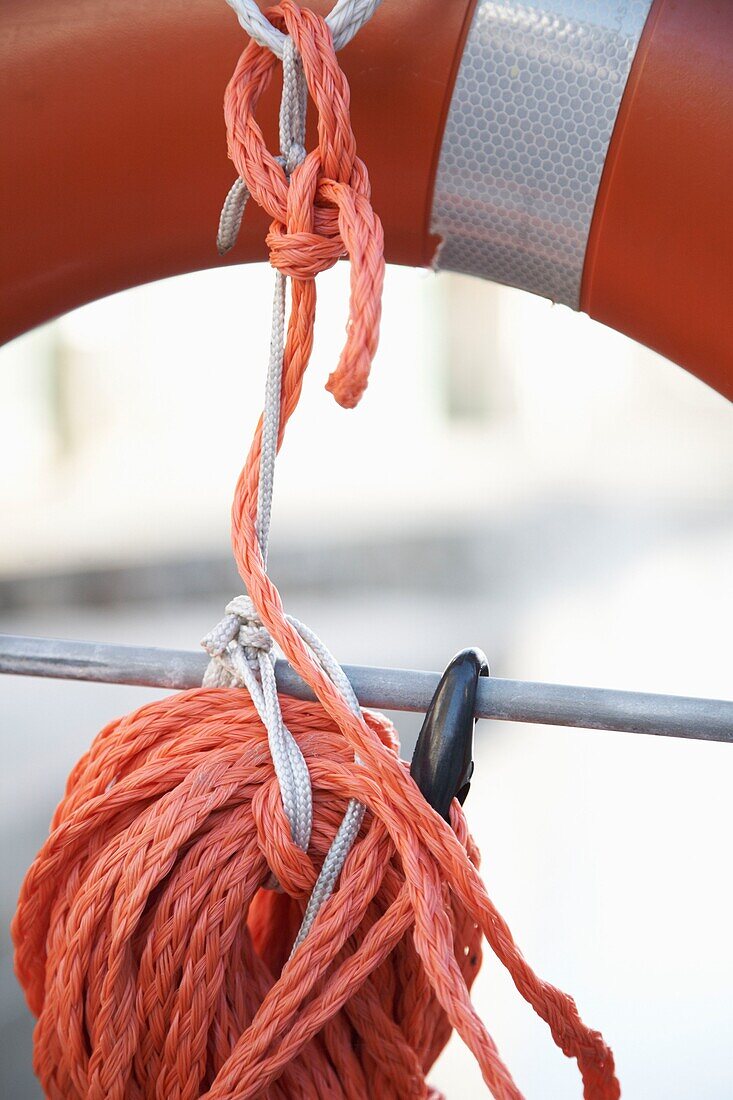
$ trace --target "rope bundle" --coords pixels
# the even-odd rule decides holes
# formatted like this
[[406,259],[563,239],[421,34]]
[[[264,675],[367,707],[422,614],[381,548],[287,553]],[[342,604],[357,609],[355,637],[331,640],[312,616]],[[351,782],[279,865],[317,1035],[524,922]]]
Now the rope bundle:
[[[190,691],[152,704],[106,728],[73,773],[53,823],[51,837],[29,875],[16,928],[23,931],[16,962],[32,1008],[38,1015],[35,1068],[49,1097],[199,1097],[216,1078],[210,1097],[255,1097],[282,1071],[268,1096],[419,1096],[416,1083],[447,1038],[449,1027],[431,992],[407,929],[410,909],[396,851],[379,816],[370,817],[341,875],[342,904],[325,912],[275,989],[269,988],[283,965],[321,862],[352,792],[365,800],[379,794],[363,769],[356,769],[341,733],[317,705],[283,698],[283,712],[308,761],[315,795],[311,850],[307,857],[292,841],[263,729],[247,696],[235,690]],[[476,926],[459,904],[452,914],[462,970],[469,984],[477,969],[479,950]],[[368,715],[369,728],[395,759],[397,739],[384,717]],[[285,893],[259,890],[271,870]],[[461,821],[461,843],[470,843]],[[358,1056],[358,1038],[369,1054]]]
[[[455,1027],[472,1051],[495,1098],[517,1100],[521,1095],[469,1000],[484,937],[565,1053],[578,1061],[587,1100],[618,1100],[612,1055],[599,1034],[584,1026],[570,997],[537,978],[522,957],[477,873],[478,855],[456,801],[449,826],[424,802],[398,755],[394,730],[383,716],[352,710],[285,611],[266,570],[256,529],[262,430],[260,422],[235,494],[232,515],[233,551],[259,621],[318,697],[315,705],[281,698],[282,716],[307,762],[313,793],[313,825],[307,853],[294,843],[262,723],[246,690],[204,687],[155,702],[106,727],[74,770],[45,844],[25,879],[13,927],[17,971],[37,1021],[34,1066],[48,1096],[60,1100],[285,1097],[381,1098],[434,1097],[425,1076]],[[269,238],[273,264],[292,279],[292,303],[282,375],[279,442],[299,395],[312,344],[315,309],[314,275],[346,253],[352,260],[352,294],[346,348],[328,386],[342,405],[354,405],[364,388],[376,342],[383,266],[381,228],[369,204],[368,176],[357,156],[348,117],[348,88],[337,64],[328,28],[321,19],[286,0],[268,16],[294,39],[318,113],[319,144],[289,176],[266,149],[252,112],[275,64],[271,54],[253,41],[244,52],[225,97],[230,154],[246,187],[274,218]],[[289,954],[321,867],[348,806],[354,799],[368,809],[333,894],[326,900],[302,943]],[[281,892],[263,889],[275,877]]]

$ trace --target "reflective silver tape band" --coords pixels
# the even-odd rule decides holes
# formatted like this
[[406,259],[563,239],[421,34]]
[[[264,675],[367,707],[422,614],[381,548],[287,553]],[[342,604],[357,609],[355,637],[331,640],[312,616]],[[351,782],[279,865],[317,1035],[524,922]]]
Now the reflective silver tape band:
[[431,230],[443,239],[436,261],[437,268],[474,274],[530,291],[577,309],[586,246],[601,174],[618,109],[651,0],[545,0],[536,4],[479,0],[452,96],[436,177]]

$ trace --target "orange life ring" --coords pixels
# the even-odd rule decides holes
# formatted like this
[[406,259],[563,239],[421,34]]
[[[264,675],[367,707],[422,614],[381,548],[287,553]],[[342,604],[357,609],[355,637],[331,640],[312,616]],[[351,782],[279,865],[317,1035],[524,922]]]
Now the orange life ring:
[[[389,261],[426,266],[435,260],[441,224],[435,205],[461,155],[445,159],[448,140],[485,145],[488,169],[473,180],[491,182],[492,126],[464,135],[453,125],[462,95],[483,94],[465,60],[485,35],[508,59],[502,77],[523,145],[504,182],[507,203],[495,202],[482,245],[496,257],[526,244],[528,226],[538,233],[519,269],[545,271],[556,259],[548,237],[542,206],[555,184],[541,175],[563,141],[536,141],[544,118],[562,117],[582,141],[583,125],[603,155],[596,165],[579,169],[589,221],[580,231],[564,223],[576,267],[566,301],[689,369],[728,397],[733,395],[733,4],[726,0],[593,0],[585,24],[580,0],[521,4],[523,24],[511,22],[512,3],[498,5],[479,0],[387,0],[343,54],[343,64],[352,85],[354,127],[373,182],[375,205],[383,220]],[[217,264],[263,258],[263,215],[248,211],[238,245],[223,262],[211,241],[222,199],[231,183],[221,112],[222,92],[244,42],[232,14],[220,0],[192,0],[183,8],[172,0],[92,5],[73,0],[8,0],[0,11],[0,206],[3,222],[0,256],[0,341],[10,338],[72,307],[132,285]],[[535,65],[565,65],[578,87],[538,106],[520,94]],[[601,54],[556,56],[572,35],[578,29],[578,43],[603,33]],[[551,284],[520,278],[466,261],[465,267],[554,296]],[[532,188],[515,182],[527,155],[535,157]],[[574,209],[573,165],[563,185],[564,216]],[[465,194],[476,226],[490,200]],[[556,21],[531,23],[533,8],[559,12]],[[271,89],[260,116],[275,118],[277,89]],[[601,125],[585,115],[603,100]],[[529,200],[516,211],[513,202],[524,189]],[[542,42],[560,28],[542,59]],[[313,8],[328,11],[329,0],[314,0]],[[610,42],[611,70],[602,55]],[[601,8],[610,19],[601,29]]]

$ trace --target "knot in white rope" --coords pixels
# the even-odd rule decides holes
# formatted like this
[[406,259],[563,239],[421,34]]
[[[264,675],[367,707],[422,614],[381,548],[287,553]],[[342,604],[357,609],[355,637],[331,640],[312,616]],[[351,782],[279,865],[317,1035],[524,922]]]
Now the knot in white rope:
[[283,808],[291,828],[292,839],[303,851],[308,849],[312,825],[312,797],[310,779],[306,763],[299,746],[284,723],[278,701],[272,640],[262,623],[250,598],[246,594],[234,598],[227,606],[225,616],[204,638],[201,644],[211,658],[203,680],[203,687],[243,687],[248,690],[261,720],[267,731],[269,748],[280,788]]
[[245,595],[239,595],[231,600],[226,607],[226,620],[236,620],[238,627],[237,639],[240,645],[269,653],[272,647],[272,639],[268,632],[263,625],[249,596]]
[[205,675],[204,686],[245,686],[237,671],[237,659],[234,651],[239,648],[251,669],[259,675],[259,653],[269,654],[272,648],[272,638],[263,625],[249,596],[243,595],[234,598],[227,604],[224,617],[201,641],[202,646],[212,659]]

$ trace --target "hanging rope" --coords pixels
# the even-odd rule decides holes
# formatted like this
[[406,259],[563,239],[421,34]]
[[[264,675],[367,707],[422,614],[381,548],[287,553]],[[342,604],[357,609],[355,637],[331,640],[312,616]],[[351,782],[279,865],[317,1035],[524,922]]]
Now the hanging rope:
[[[305,851],[309,846],[312,809],[312,797],[307,766],[294,739],[283,722],[279,706],[271,650],[264,658],[261,646],[258,658],[249,640],[253,631],[263,631],[249,598],[245,597],[245,612],[238,630],[232,611],[213,633],[216,648],[212,650],[209,636],[202,643],[214,658],[203,684],[220,683],[222,674],[232,683],[247,687],[254,700],[266,728],[281,792],[284,811],[290,823],[293,840]],[[276,270],[269,363],[267,375],[259,457],[255,531],[262,564],[266,569],[276,459],[281,419],[282,382],[284,366],[284,338],[286,303],[286,275]],[[282,52],[283,84],[280,113],[280,156],[276,158],[290,184],[292,173],[306,159],[305,140],[307,89],[303,65],[293,38],[286,35]],[[366,807],[351,799],[318,877],[293,946],[293,952],[306,936],[320,908],[331,893],[360,828]],[[360,714],[358,702],[344,672],[319,638],[304,625],[289,617],[290,622],[354,714]],[[221,633],[227,635],[227,662],[222,665]],[[378,309],[381,295],[382,262],[375,291]],[[231,200],[231,190],[224,204],[223,220]],[[242,194],[243,203],[249,194],[248,188]]]
[[[436,1097],[425,1077],[455,1027],[476,1057],[489,1090],[500,1100],[517,1100],[521,1095],[469,999],[484,937],[566,1055],[577,1060],[587,1100],[618,1100],[612,1055],[600,1036],[582,1023],[572,999],[533,974],[485,891],[463,812],[454,800],[449,827],[423,800],[399,756],[395,733],[385,717],[358,709],[332,656],[306,627],[285,615],[278,592],[265,570],[270,489],[261,483],[273,412],[269,398],[235,493],[232,515],[233,549],[248,596],[236,599],[206,643],[212,658],[210,679],[221,685],[171,695],[107,726],[72,772],[47,840],[25,879],[13,927],[17,972],[37,1017],[34,1065],[47,1095],[61,1100],[290,1098]],[[318,114],[318,146],[291,167],[267,152],[254,112],[277,60],[269,47],[250,42],[227,89],[225,105],[230,155],[245,186],[273,219],[268,236],[272,265],[291,281],[291,309],[281,368],[269,373],[268,393],[277,393],[276,447],[296,406],[313,341],[316,275],[344,255],[351,259],[351,301],[345,348],[328,387],[342,406],[354,406],[364,390],[377,341],[383,268],[381,227],[370,206],[368,175],[358,158],[349,120],[348,87],[336,61],[331,34],[325,21],[285,0],[267,18],[292,41],[290,60],[301,67]],[[321,897],[308,924],[318,883],[351,806],[366,808],[332,894]],[[312,688],[318,703],[270,698],[271,639]],[[278,722],[293,741],[308,776],[311,808],[290,803],[280,774],[299,768]]]

